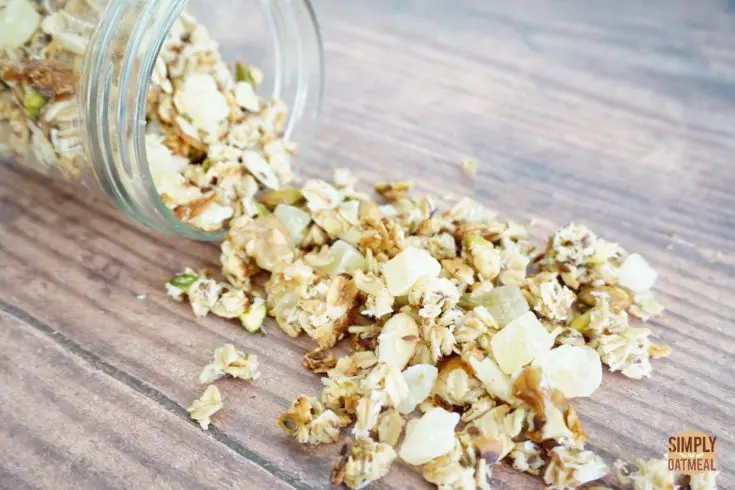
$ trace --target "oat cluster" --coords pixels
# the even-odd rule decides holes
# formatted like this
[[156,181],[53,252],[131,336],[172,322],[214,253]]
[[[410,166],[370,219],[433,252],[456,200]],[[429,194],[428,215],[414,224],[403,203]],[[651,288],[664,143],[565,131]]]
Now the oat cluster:
[[200,398],[194,401],[188,409],[188,413],[192,419],[198,422],[203,430],[207,430],[211,420],[211,416],[223,408],[223,398],[217,386],[211,383],[226,375],[243,380],[255,380],[260,377],[258,356],[239,351],[231,344],[226,344],[219,348],[215,349],[212,361],[205,366],[199,378],[200,384],[209,384]]

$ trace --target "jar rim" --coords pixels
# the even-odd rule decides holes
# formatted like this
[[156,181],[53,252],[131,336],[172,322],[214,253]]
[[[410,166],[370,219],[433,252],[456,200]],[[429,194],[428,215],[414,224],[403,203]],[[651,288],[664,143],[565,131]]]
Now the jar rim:
[[[90,46],[85,61],[87,72],[81,92],[87,146],[101,186],[119,209],[139,224],[160,231],[202,241],[211,241],[223,238],[224,231],[211,232],[203,231],[179,219],[165,204],[155,186],[145,149],[146,107],[148,92],[156,61],[171,28],[189,0],[168,0],[157,2],[143,2],[143,6],[122,0],[110,3]],[[301,0],[284,2],[260,0],[259,4],[269,22],[269,33],[274,47],[276,71],[273,96],[280,96],[285,84],[295,91],[284,138],[292,139],[296,130],[306,141],[307,148],[314,134],[316,121],[320,115],[323,96],[323,47],[317,18],[310,0]],[[120,59],[120,45],[124,51]],[[132,25],[122,28],[132,20]],[[285,58],[296,55],[296,59]]]

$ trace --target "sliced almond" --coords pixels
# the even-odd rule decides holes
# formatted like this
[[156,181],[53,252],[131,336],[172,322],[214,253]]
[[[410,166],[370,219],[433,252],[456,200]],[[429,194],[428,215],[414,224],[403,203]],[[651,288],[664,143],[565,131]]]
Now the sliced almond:
[[251,174],[260,182],[265,186],[271,189],[275,189],[279,187],[279,181],[275,172],[268,162],[264,159],[260,153],[252,150],[245,150],[242,155],[242,162]]
[[403,313],[398,313],[389,319],[385,324],[378,338],[378,358],[390,366],[403,370],[414,354],[419,333],[418,326],[415,321],[410,315]]

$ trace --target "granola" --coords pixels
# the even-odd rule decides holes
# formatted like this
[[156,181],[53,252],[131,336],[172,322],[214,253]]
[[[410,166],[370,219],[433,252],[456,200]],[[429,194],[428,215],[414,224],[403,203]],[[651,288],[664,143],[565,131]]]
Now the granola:
[[[145,144],[150,173],[163,202],[177,218],[199,229],[213,231],[225,229],[230,221],[241,216],[256,217],[264,213],[255,196],[260,189],[280,189],[294,180],[290,162],[296,146],[283,138],[288,115],[286,105],[274,98],[266,99],[257,94],[263,75],[257,68],[238,63],[232,68],[222,60],[218,44],[201,24],[187,13],[182,13],[174,22],[155,63],[147,94]],[[44,168],[57,169],[70,179],[77,179],[90,167],[84,145],[82,111],[77,93],[82,83],[81,65],[103,5],[94,0],[62,0],[58,1],[4,0],[0,6],[0,126],[7,135],[7,148],[17,160],[34,160]]]
[[175,22],[157,60],[148,96],[146,146],[155,183],[164,203],[182,220],[206,231],[222,230],[232,220],[242,216],[253,218],[266,213],[255,198],[259,189],[281,189],[294,179],[290,162],[295,146],[282,138],[288,114],[285,105],[277,99],[262,99],[256,91],[262,76],[257,69],[239,63],[232,69],[221,58],[217,44],[202,25],[189,15],[183,13]]
[[207,430],[211,421],[211,416],[223,408],[222,397],[218,389],[215,385],[209,385],[200,398],[194,401],[188,409],[188,413],[192,419],[198,422],[203,430]]
[[[379,202],[356,190],[357,180],[347,170],[337,170],[331,182],[311,178],[298,187],[290,165],[297,146],[283,138],[289,110],[282,101],[258,94],[263,75],[257,68],[239,62],[231,67],[222,60],[216,40],[186,12],[175,21],[155,63],[147,98],[145,144],[151,176],[163,202],[178,219],[204,231],[227,230],[221,249],[222,281],[204,271],[187,269],[168,280],[166,292],[177,301],[187,300],[197,318],[211,315],[238,321],[248,332],[259,332],[268,314],[288,336],[308,335],[316,345],[303,356],[304,367],[324,376],[319,397],[300,395],[277,421],[287,435],[306,445],[337,443],[343,429],[353,426],[332,474],[332,482],[358,489],[384,476],[398,455],[439,488],[486,489],[493,465],[509,458],[517,469],[542,477],[550,488],[573,488],[605,476],[609,469],[599,456],[585,448],[585,434],[570,398],[591,396],[601,383],[603,365],[635,380],[651,376],[652,360],[669,355],[670,347],[652,341],[652,329],[636,325],[663,313],[652,292],[658,276],[646,259],[602,238],[581,224],[570,223],[550,236],[545,249],[536,252],[525,225],[504,220],[467,197],[445,209],[434,196],[412,197],[410,181],[375,184]],[[77,95],[82,61],[101,6],[94,0],[0,0],[0,123],[10,128],[7,146],[18,158],[29,156],[76,179],[87,167]],[[260,376],[258,358],[227,344],[217,349],[199,377],[202,384],[227,376],[255,380]],[[660,460],[639,460],[634,468],[616,463],[619,483],[637,488],[674,488],[673,476]],[[223,407],[219,390],[211,384],[188,411],[206,430],[212,415]],[[691,488],[714,488],[714,474],[692,476]],[[476,174],[476,161],[465,157],[459,166],[470,175]],[[335,358],[343,338],[354,352]],[[266,276],[265,297],[256,286],[260,274]],[[417,411],[423,415],[406,422]]]
[[396,457],[396,451],[388,444],[376,442],[369,438],[358,438],[354,441],[347,440],[341,450],[341,454],[335,464],[331,477],[331,481],[335,486],[343,483],[350,488],[355,489],[363,488],[370,483],[386,475]]
[[[640,260],[622,249],[574,223],[555,232],[545,250],[535,253],[528,231],[517,222],[505,222],[467,198],[444,210],[433,197],[412,198],[405,184],[378,186],[387,203],[378,203],[354,190],[355,180],[347,171],[338,171],[333,183],[312,179],[299,189],[268,191],[259,202],[275,213],[234,219],[220,253],[225,283],[187,269],[167,286],[174,297],[194,297],[198,309],[231,318],[243,303],[249,307],[258,300],[253,277],[264,272],[267,312],[288,336],[310,336],[315,346],[304,355],[304,366],[323,376],[319,397],[300,396],[278,420],[285,433],[304,444],[334,443],[351,424],[350,436],[333,472],[333,481],[357,488],[386,474],[397,453],[403,462],[418,466],[424,478],[442,488],[485,489],[494,465],[509,459],[517,469],[542,477],[551,488],[573,488],[606,476],[609,467],[586,444],[586,436],[571,398],[591,396],[601,384],[603,364],[632,378],[650,375],[651,360],[668,354],[669,348],[651,341],[651,329],[635,325],[634,312],[655,311],[651,287],[655,278]],[[354,350],[336,358],[342,339]]]
[[256,380],[260,376],[258,359],[256,355],[252,354],[246,354],[242,351],[238,351],[233,345],[228,343],[214,351],[213,359],[211,363],[207,364],[200,375],[199,382],[202,384],[210,383],[225,375],[229,375],[235,378],[246,380]]
[[395,409],[389,409],[380,416],[377,427],[377,434],[379,442],[388,444],[393,447],[397,445],[404,426],[406,422],[402,416]]
[[574,488],[585,483],[599,479],[608,474],[608,467],[600,457],[591,451],[585,451],[556,447],[549,452],[551,460],[544,474],[544,481],[548,484],[550,489],[561,490],[568,488]]
[[633,465],[629,464],[621,460],[617,460],[614,464],[615,472],[616,477],[620,485],[630,486],[635,490],[653,489],[660,490],[673,490],[677,488],[675,484],[675,474],[668,469],[666,460],[662,459],[637,459]]
[[292,403],[291,407],[278,419],[278,423],[286,433],[301,443],[308,443],[314,445],[324,443],[333,443],[338,441],[341,428],[351,423],[349,417],[339,415],[333,411],[325,408],[318,400],[302,395]]

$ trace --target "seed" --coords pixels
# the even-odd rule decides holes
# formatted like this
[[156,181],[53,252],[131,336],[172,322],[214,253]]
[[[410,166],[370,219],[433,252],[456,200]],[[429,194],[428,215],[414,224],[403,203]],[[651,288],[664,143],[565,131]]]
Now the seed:
[[47,99],[37,92],[29,88],[25,95],[23,103],[26,114],[30,117],[34,119],[38,117],[40,111],[46,103]]
[[277,189],[265,192],[258,197],[258,201],[266,206],[270,209],[273,209],[280,204],[284,204],[293,206],[298,204],[304,202],[304,196],[301,190],[295,187],[287,187],[285,188]]
[[200,277],[194,274],[184,273],[185,274],[180,274],[173,277],[169,280],[169,283],[177,288],[185,290],[189,288],[195,281]]

